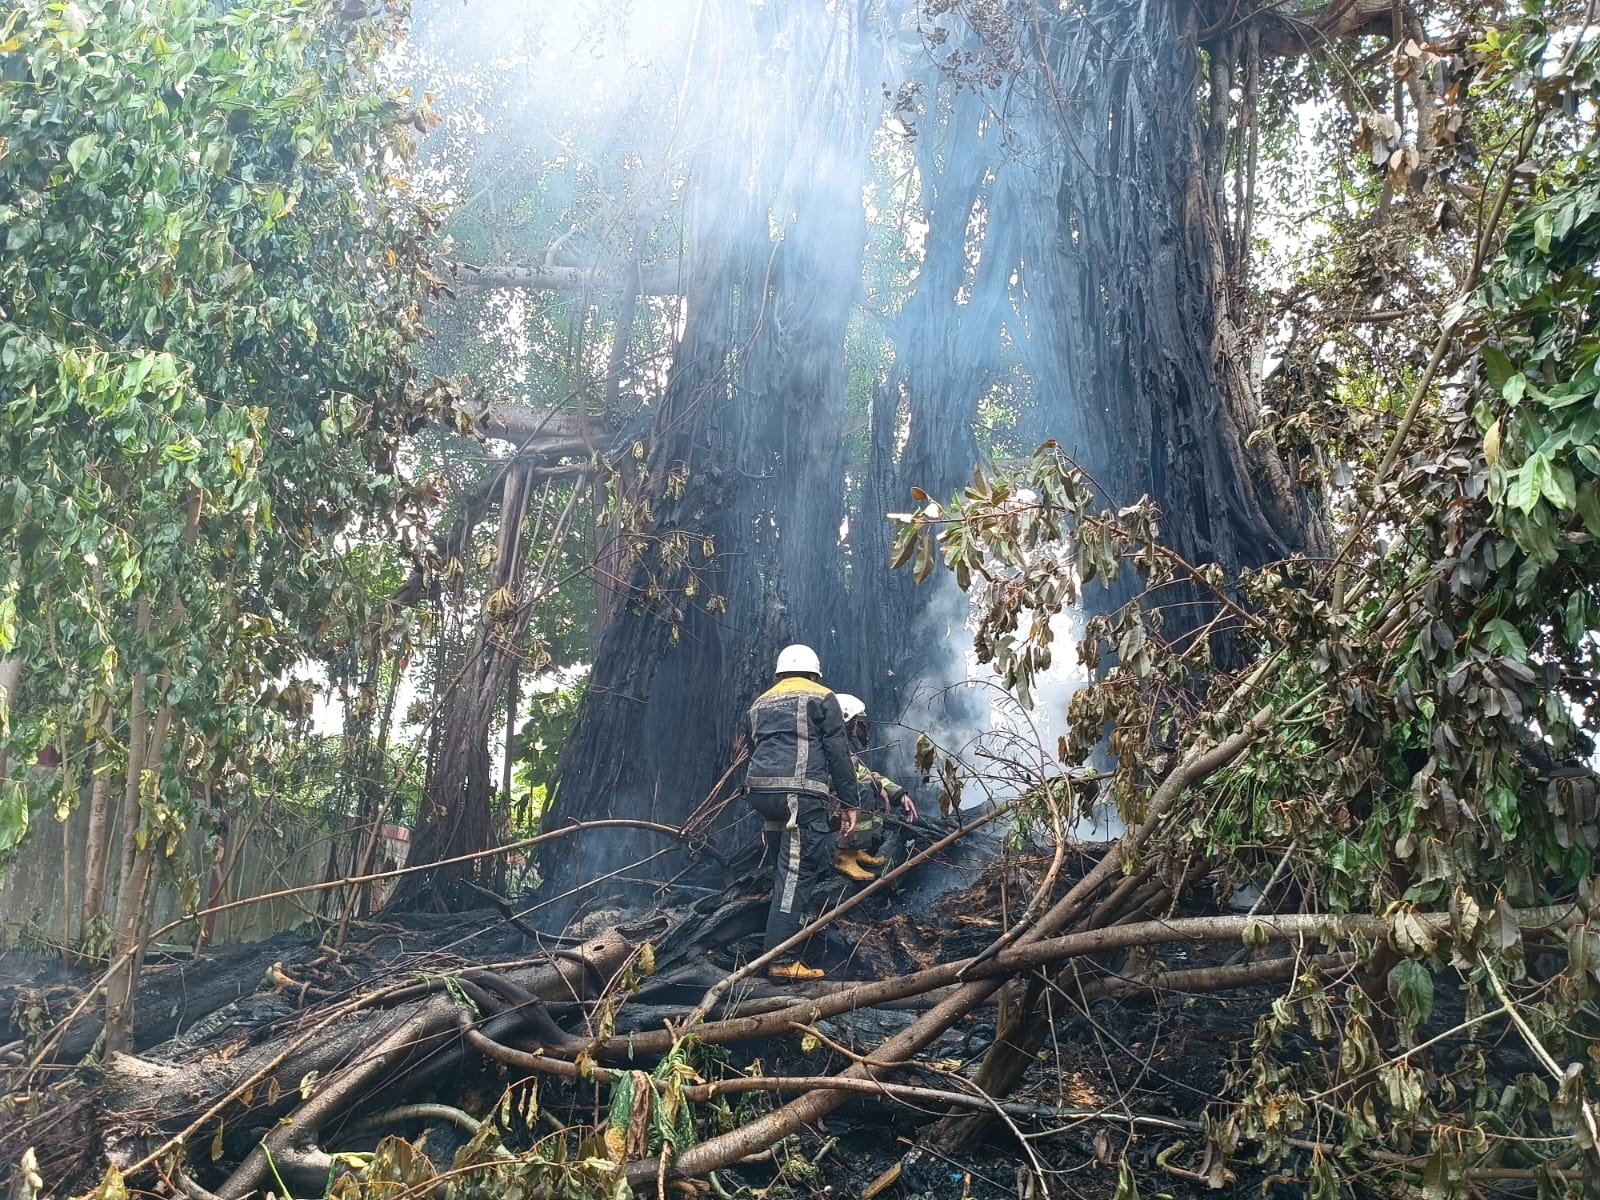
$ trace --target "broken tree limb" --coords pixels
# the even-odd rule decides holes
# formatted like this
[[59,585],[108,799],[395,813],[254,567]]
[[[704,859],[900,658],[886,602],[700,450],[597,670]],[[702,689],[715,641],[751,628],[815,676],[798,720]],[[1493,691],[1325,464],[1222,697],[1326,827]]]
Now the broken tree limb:
[[1327,973],[1339,970],[1355,962],[1354,956],[1347,954],[1328,954],[1305,959],[1295,955],[1231,965],[1164,971],[1142,978],[1108,977],[1087,981],[1080,990],[1081,999],[1085,1002],[1106,998],[1125,998],[1152,995],[1200,993],[1231,990],[1260,984],[1287,981],[1308,968]]
[[[314,1139],[327,1119],[346,1112],[370,1089],[377,1089],[429,1054],[434,1054],[456,1039],[455,1011],[459,1002],[442,977],[432,994],[390,1010],[373,1011],[374,996],[351,1001],[311,1029],[291,1037],[287,1048],[277,1043],[230,1058],[214,1057],[179,1068],[116,1055],[108,1062],[105,1098],[108,1156],[130,1175],[180,1148],[249,1093],[297,1098],[302,1080],[315,1071],[319,1090],[280,1121],[217,1192],[221,1200],[233,1200],[253,1190],[270,1158],[277,1164],[314,1149]],[[508,976],[516,986],[544,1001],[591,994],[591,979],[610,979],[638,950],[638,931],[613,930],[585,943],[581,962],[565,955]],[[214,1100],[197,1114],[192,1097],[197,1093]],[[157,1131],[178,1128],[165,1138],[151,1136],[151,1123]],[[137,1128],[126,1128],[130,1115],[140,1119]],[[273,1110],[264,1104],[260,1117],[269,1119]]]
[[[1000,1102],[979,1095],[887,1081],[874,1077],[821,1076],[740,1076],[707,1083],[679,1085],[677,1089],[685,1100],[706,1104],[722,1096],[755,1092],[804,1093],[821,1090],[877,1097],[903,1102],[991,1110],[997,1105],[1010,1115],[1046,1119],[1105,1119],[1115,1123],[1127,1123],[1131,1119],[1120,1113],[1046,1105]],[[523,1070],[550,1074],[572,1081],[614,1082],[629,1071],[577,1063],[523,1051],[493,1041],[473,1032],[468,1035],[469,1044],[496,1060]],[[1192,1124],[1150,1117],[1146,1123],[1159,1123],[1162,1128],[1189,1130]],[[663,1090],[669,1083],[646,1076],[654,1089]],[[894,1069],[917,1069],[915,1064],[905,1064]],[[892,1069],[875,1065],[878,1070]]]
[[[1142,822],[1119,838],[1100,861],[1049,910],[1027,937],[1049,937],[1075,919],[1105,884],[1125,870],[1126,863],[1138,853],[1164,824],[1168,811],[1188,787],[1228,765],[1251,744],[1274,719],[1272,707],[1261,707],[1241,729],[1211,748],[1190,752],[1154,790]],[[1281,715],[1285,719],[1308,704],[1322,691],[1320,687],[1310,691]]]
[[1253,12],[1243,13],[1228,27],[1204,31],[1204,36],[1225,35],[1247,24],[1258,24],[1260,53],[1269,57],[1294,57],[1312,53],[1332,41],[1368,34],[1390,35],[1396,8],[1392,0],[1330,0],[1318,9],[1292,13],[1279,6],[1267,5]]
[[[767,1146],[834,1110],[840,1103],[840,1094],[812,1091],[742,1127],[685,1150],[671,1166],[674,1176],[692,1176],[712,1171]],[[1168,809],[1191,783],[1233,761],[1274,718],[1274,710],[1264,706],[1240,730],[1209,751],[1191,752],[1152,797],[1149,813],[1134,834],[1134,846],[1143,845],[1162,823]],[[872,1058],[910,1058],[983,1001],[999,985],[986,979],[973,979],[877,1049]],[[1020,945],[980,967],[979,971],[1011,954],[1026,954],[1081,909],[1097,885],[1075,888],[1045,915]],[[1315,918],[1304,929],[1305,936],[1340,935],[1363,926],[1375,936],[1386,928],[1379,917],[1357,917],[1331,923]],[[629,1182],[643,1182],[662,1168],[663,1159],[629,1165]],[[1087,941],[1122,938],[1140,926],[1121,926],[1081,935]],[[1290,707],[1305,707],[1323,692],[1319,685]],[[1558,910],[1557,920],[1572,920],[1582,914],[1575,906]],[[1434,913],[1439,932],[1448,936],[1450,916]],[[1119,865],[1108,855],[1100,883]],[[858,1063],[844,1073],[858,1079],[867,1068]],[[1157,922],[1170,930],[1177,922]]]
[[[787,1033],[794,1024],[806,1024],[860,1008],[917,995],[959,982],[965,973],[992,990],[996,980],[1051,964],[1110,950],[1191,941],[1231,941],[1254,931],[1276,939],[1307,938],[1331,943],[1383,936],[1388,930],[1383,918],[1367,915],[1291,914],[1279,916],[1214,916],[1151,921],[1079,932],[1013,947],[975,967],[971,959],[957,960],[899,977],[861,983],[778,1010],[699,1025],[692,1031],[694,1041],[718,1045]],[[586,1049],[595,1059],[624,1061],[631,1054],[665,1054],[680,1038],[672,1029],[661,1029],[593,1042]],[[1519,925],[1525,930],[1562,929],[1585,919],[1586,912],[1576,904],[1523,910],[1518,915]],[[1412,917],[1442,939],[1448,939],[1451,919],[1448,913],[1411,913]],[[881,1065],[888,1051],[881,1050],[869,1057]]]
[[[977,956],[977,961],[983,961],[1018,941],[1025,934],[1054,893],[1056,884],[1065,861],[1066,851],[1069,841],[1063,816],[1052,786],[1048,784],[1039,790],[1049,811],[1054,841],[1054,848],[1050,864],[1017,921],[1007,929]],[[1002,919],[1006,916],[1002,904]]]
[[[1054,936],[1080,920],[1103,889],[1121,872],[1128,871],[1146,846],[1165,826],[1169,813],[1190,787],[1232,763],[1276,720],[1288,719],[1318,699],[1326,685],[1318,685],[1276,714],[1270,705],[1259,708],[1233,733],[1212,746],[1199,745],[1191,749],[1153,791],[1142,822],[1119,838],[1102,859],[1056,903],[1024,940]],[[1017,1085],[1043,1040],[1046,1024],[1038,1010],[1039,989],[1030,987],[1022,1002],[1004,1016],[977,1076],[977,1083],[988,1095],[1005,1096]],[[940,1136],[953,1143],[964,1143],[977,1136],[985,1121],[980,1117],[968,1118],[959,1130],[947,1123]],[[1244,701],[1267,667],[1263,662],[1221,708],[1225,713],[1234,703]]]
[[582,453],[597,441],[602,442],[610,435],[603,424],[579,411],[559,408],[539,408],[516,404],[492,402],[473,413],[473,428],[482,435],[517,444],[522,454],[552,457],[567,453]]

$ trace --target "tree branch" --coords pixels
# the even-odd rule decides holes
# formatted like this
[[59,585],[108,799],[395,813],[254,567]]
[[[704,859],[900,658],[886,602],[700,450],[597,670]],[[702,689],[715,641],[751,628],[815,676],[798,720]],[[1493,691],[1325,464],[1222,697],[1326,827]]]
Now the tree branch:
[[[478,266],[458,261],[444,264],[450,280],[444,285],[449,292],[512,289],[604,292],[622,294],[631,288],[630,267],[594,264],[525,266],[519,265]],[[678,262],[666,262],[638,267],[637,290],[640,295],[679,296],[687,289],[684,269]]]
[[1314,52],[1327,42],[1356,36],[1386,36],[1391,33],[1394,7],[1392,0],[1333,0],[1311,12],[1291,13],[1276,4],[1270,4],[1251,16],[1242,19],[1238,24],[1256,24],[1260,31],[1260,54],[1272,57],[1293,57]]

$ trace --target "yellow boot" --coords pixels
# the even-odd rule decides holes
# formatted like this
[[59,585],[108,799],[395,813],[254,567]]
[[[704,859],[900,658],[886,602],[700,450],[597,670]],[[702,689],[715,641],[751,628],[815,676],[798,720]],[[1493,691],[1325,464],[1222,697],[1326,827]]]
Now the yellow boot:
[[856,853],[856,860],[859,864],[871,867],[883,867],[888,860],[883,856],[859,849]]
[[833,864],[834,870],[850,879],[862,881],[870,880],[876,878],[860,864],[857,858],[858,852],[851,850],[837,850],[834,857]]
[[768,977],[776,980],[794,982],[818,980],[824,978],[826,973],[823,969],[810,967],[797,960],[792,962],[782,962],[774,964],[768,968]]

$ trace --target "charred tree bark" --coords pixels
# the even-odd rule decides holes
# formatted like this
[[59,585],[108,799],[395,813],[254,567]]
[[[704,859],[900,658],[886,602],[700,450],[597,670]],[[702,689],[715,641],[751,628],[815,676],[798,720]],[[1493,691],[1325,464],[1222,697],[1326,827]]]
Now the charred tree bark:
[[980,445],[974,426],[983,395],[1008,368],[1002,347],[1002,327],[1011,311],[1007,278],[1015,264],[1014,221],[990,218],[994,204],[1005,205],[1006,182],[992,171],[999,134],[985,119],[988,98],[979,90],[940,80],[934,67],[923,82],[936,98],[931,118],[920,125],[912,145],[922,190],[923,256],[914,289],[892,331],[896,360],[887,385],[875,394],[871,416],[871,454],[866,502],[860,517],[866,673],[859,686],[871,712],[904,720],[937,712],[943,722],[960,713],[958,698],[942,691],[965,676],[957,646],[966,603],[942,572],[933,586],[917,586],[906,572],[887,572],[892,531],[887,514],[911,509],[910,488],[915,486],[943,500],[959,490],[991,452]]
[[[1201,58],[1196,8],[1161,6],[1133,9],[1099,3],[1088,21],[1064,14],[1045,26],[1039,61],[1047,66],[1033,118],[1062,144],[1046,175],[1055,201],[1026,257],[1039,264],[1030,277],[1043,314],[1039,329],[1066,375],[1082,430],[1079,455],[1116,504],[1129,504],[1147,493],[1160,504],[1169,541],[1191,564],[1217,563],[1230,572],[1322,546],[1322,528],[1271,447],[1248,444],[1259,423],[1259,402],[1245,340],[1244,282],[1230,272],[1223,161],[1227,146],[1198,107],[1207,69],[1224,72],[1226,57]],[[1167,596],[1167,635],[1199,626],[1208,615],[1193,596]],[[1226,113],[1227,84],[1213,78]]]
[[[1093,3],[1087,11],[1056,15],[1036,28],[1040,84],[1029,116],[1041,143],[1060,146],[1044,168],[1050,207],[1036,209],[1022,259],[1035,325],[1033,359],[1059,368],[1060,380],[1049,381],[1076,454],[1116,507],[1149,494],[1161,508],[1168,542],[1193,565],[1217,563],[1229,574],[1323,545],[1322,527],[1271,448],[1249,444],[1259,422],[1259,403],[1244,337],[1243,281],[1236,272],[1243,249],[1232,245],[1224,191],[1230,75],[1226,58],[1215,54],[1202,64],[1196,9]],[[1018,1084],[1049,1028],[1037,981],[1008,1014],[975,1082],[989,1094],[1003,1096]],[[1190,587],[1174,587],[1151,599],[1169,639],[1206,626],[1215,606]],[[980,1115],[944,1123],[938,1134],[942,1145],[970,1146],[988,1122]],[[1127,585],[1086,599],[1109,607],[1127,599]],[[1074,928],[1089,928],[1120,915],[1114,911],[1082,915]],[[1212,653],[1229,658],[1233,647],[1218,638]]]
[[[716,149],[696,170],[685,324],[644,463],[646,480],[620,541],[618,615],[601,630],[590,684],[561,757],[553,818],[628,815],[679,824],[700,806],[729,764],[738,717],[769,677],[771,657],[785,640],[807,639],[837,665],[844,582],[839,531],[843,515],[844,326],[859,287],[864,90],[856,73],[860,11],[841,4],[828,23],[801,9],[767,10],[727,2],[706,6],[704,64],[746,64],[747,78],[718,81],[703,143]],[[619,833],[546,858],[541,865],[552,897],[645,857],[659,847]],[[669,865],[657,860],[642,873],[660,875]],[[726,812],[741,827],[742,805]]]

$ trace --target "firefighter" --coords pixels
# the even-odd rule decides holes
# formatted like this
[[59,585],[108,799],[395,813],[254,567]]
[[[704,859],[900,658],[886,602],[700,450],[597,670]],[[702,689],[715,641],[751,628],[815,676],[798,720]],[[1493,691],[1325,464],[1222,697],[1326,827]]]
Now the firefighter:
[[[827,876],[834,857],[837,827],[847,836],[854,831],[858,809],[857,783],[838,699],[821,681],[821,667],[816,653],[805,645],[789,645],[778,654],[775,685],[755,700],[746,717],[751,748],[745,783],[747,800],[763,817],[767,852],[775,859],[774,886],[763,947],[770,950],[801,930],[819,883]],[[799,947],[792,956],[769,967],[769,976],[783,980],[820,979],[826,972],[806,965]],[[833,819],[830,792],[837,798],[838,816]]]
[[[885,858],[876,853],[884,838],[884,815],[898,803],[908,821],[916,821],[918,814],[915,801],[905,789],[887,777],[871,770],[854,752],[867,745],[870,727],[864,702],[852,695],[840,693],[837,698],[851,743],[859,797],[862,807],[852,832],[841,836],[833,861],[834,869],[848,878],[865,881],[875,877],[869,868],[885,866]],[[882,801],[882,811],[870,802],[875,798]]]

